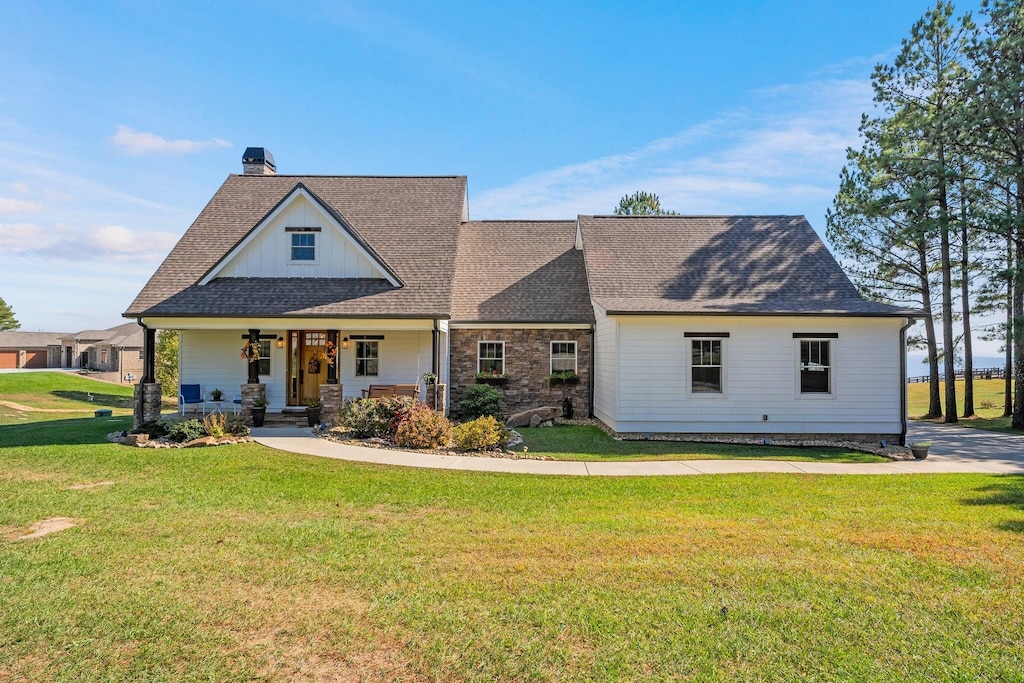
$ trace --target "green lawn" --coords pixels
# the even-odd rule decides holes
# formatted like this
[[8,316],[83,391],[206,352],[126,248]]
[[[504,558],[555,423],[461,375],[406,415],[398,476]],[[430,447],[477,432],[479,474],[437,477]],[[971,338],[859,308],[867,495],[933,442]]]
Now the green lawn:
[[[1004,402],[1004,380],[974,380],[974,399],[976,418],[960,418],[959,424],[993,431],[1010,431],[1011,417],[1002,417]],[[908,384],[908,415],[914,419],[919,419],[928,412],[928,395],[929,385],[925,383]],[[957,415],[963,416],[964,381],[956,381]],[[940,381],[940,401],[945,401],[945,383]],[[982,406],[983,402],[990,403],[992,407],[988,408]]]
[[[133,387],[102,382],[69,373],[55,372],[0,373],[0,425],[41,420],[52,420],[64,417],[78,417],[91,416],[96,409],[111,408],[115,415],[130,415],[132,411]],[[31,410],[4,404],[13,403]]]
[[654,460],[743,459],[850,462],[888,462],[885,458],[852,450],[833,448],[808,448],[691,443],[664,441],[617,441],[595,426],[560,425],[553,427],[516,430],[523,434],[524,444],[514,449],[522,451],[524,445],[530,453],[547,456],[560,460],[610,461]]
[[[285,454],[253,445],[157,452],[102,443],[104,434],[128,421],[91,418],[0,426],[0,526],[8,531],[54,515],[84,520],[81,526],[35,541],[0,541],[0,680],[506,680],[1021,680],[1024,645],[1024,477],[973,475],[854,476],[746,475],[645,478],[542,477],[382,467]],[[113,480],[112,486],[67,491],[67,485]]]

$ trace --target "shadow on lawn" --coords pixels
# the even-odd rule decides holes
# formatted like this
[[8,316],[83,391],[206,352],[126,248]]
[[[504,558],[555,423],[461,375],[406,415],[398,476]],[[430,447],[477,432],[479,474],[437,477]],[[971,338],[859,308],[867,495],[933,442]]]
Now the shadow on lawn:
[[131,429],[132,420],[130,416],[113,418],[82,418],[32,422],[21,424],[0,426],[0,447],[43,446],[97,444],[106,443],[106,435],[111,432]]
[[123,408],[131,408],[133,404],[133,396],[122,396],[111,394],[95,393],[79,391],[56,390],[49,393],[54,396],[99,406]]
[[[962,499],[962,503],[968,505],[997,505],[1004,506],[1017,511],[1024,511],[1024,475],[1003,475],[997,483],[978,488],[976,491],[984,495],[978,497]],[[1024,533],[1024,519],[1010,519],[996,524],[998,529],[1018,533]]]

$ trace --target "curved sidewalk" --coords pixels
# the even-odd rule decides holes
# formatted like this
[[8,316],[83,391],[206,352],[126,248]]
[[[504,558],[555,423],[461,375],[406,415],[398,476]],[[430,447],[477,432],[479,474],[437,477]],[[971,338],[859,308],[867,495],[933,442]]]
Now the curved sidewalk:
[[523,460],[503,458],[435,455],[348,445],[314,437],[309,429],[260,429],[253,432],[254,441],[270,448],[300,454],[358,462],[422,468],[529,474],[587,476],[650,476],[772,472],[812,474],[1007,473],[1024,473],[1024,463],[1001,461],[968,462],[964,459],[951,460],[940,456],[926,460],[877,463],[843,463],[760,460],[713,460],[602,462]]

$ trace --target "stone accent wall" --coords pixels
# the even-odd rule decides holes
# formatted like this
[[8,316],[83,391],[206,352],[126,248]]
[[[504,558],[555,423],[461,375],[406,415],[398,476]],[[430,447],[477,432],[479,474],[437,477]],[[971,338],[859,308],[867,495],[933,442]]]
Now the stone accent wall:
[[445,410],[445,401],[447,386],[444,384],[435,384],[425,384],[425,394],[422,400],[430,408],[444,412]]
[[161,416],[162,398],[162,385],[158,383],[151,383],[143,384],[135,384],[134,399],[133,428],[144,422],[159,420]]
[[321,384],[319,388],[319,392],[321,404],[321,420],[328,428],[338,424],[343,403],[342,392],[343,384]]
[[242,416],[247,422],[251,422],[251,409],[253,400],[258,397],[266,400],[266,385],[261,383],[259,384],[250,384],[246,383],[241,385],[241,412]]
[[[478,347],[478,341],[505,341],[505,371],[510,375],[506,385],[499,387],[504,393],[506,414],[540,406],[560,406],[565,395],[571,397],[576,417],[586,417],[590,406],[591,334],[590,329],[451,329],[450,383],[452,399],[452,412],[457,415],[459,397],[466,386],[476,383]],[[577,341],[577,372],[580,378],[579,384],[564,386],[548,386],[546,379],[550,373],[550,345],[551,341]]]

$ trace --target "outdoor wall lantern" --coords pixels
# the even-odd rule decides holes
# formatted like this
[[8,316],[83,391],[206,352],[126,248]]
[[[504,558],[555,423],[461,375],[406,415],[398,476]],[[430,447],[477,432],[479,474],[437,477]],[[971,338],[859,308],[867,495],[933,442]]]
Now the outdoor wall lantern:
[[342,346],[342,349],[348,349],[349,347],[349,339],[347,336],[343,338],[341,346]]

